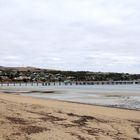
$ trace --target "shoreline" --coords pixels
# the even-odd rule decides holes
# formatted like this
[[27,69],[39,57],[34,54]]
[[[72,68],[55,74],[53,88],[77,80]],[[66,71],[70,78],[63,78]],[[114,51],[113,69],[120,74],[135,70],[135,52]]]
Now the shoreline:
[[63,140],[67,139],[68,140],[111,140],[118,139],[139,140],[140,138],[140,111],[121,109],[116,108],[106,107],[91,105],[59,101],[55,100],[39,99],[40,98],[22,96],[11,94],[0,93],[0,104],[1,108],[0,113],[0,139],[3,140],[26,140],[24,139],[31,140]]
[[24,94],[28,96],[34,96],[32,97],[43,99],[43,98],[51,100],[53,99],[63,101],[74,103],[94,105],[99,106],[103,106],[108,107],[125,109],[130,110],[140,110],[140,97],[139,86],[135,87],[136,86],[130,87],[111,87],[111,88],[108,86],[98,87],[88,86],[87,88],[83,87],[77,87],[79,88],[71,87],[66,88],[58,87],[46,87],[42,88],[38,87],[34,86],[36,87],[13,87],[3,88],[2,87],[1,92],[12,93],[10,94],[15,93],[20,94],[24,96]]
[[[140,111],[140,109],[129,108],[116,106],[114,105],[102,105],[91,103],[77,102],[79,101],[75,102],[77,101],[71,101],[58,99],[46,98],[41,97],[29,96],[23,95],[29,93],[29,94],[33,94],[37,92],[29,91],[21,91],[13,92],[7,91],[9,92],[2,92],[1,90],[1,93],[6,94],[10,94],[17,95],[25,97],[36,98],[34,99],[48,100],[53,101],[64,102],[69,103],[80,104],[94,106],[104,107],[118,109],[129,110],[136,111]],[[40,93],[48,94],[55,93],[55,91],[43,91],[41,92]]]
[[[140,111],[140,109],[129,108],[116,106],[114,105],[101,105],[92,103],[88,103],[80,102],[72,101],[57,99],[45,98],[41,97],[29,96],[23,95],[27,93],[32,94],[36,93],[37,92],[29,91],[23,91],[13,92],[7,91],[9,92],[2,92],[2,91],[0,92],[4,94],[8,94],[19,95],[25,97],[29,97],[39,99],[46,100],[62,102],[80,104],[86,105],[97,106],[102,107],[113,108],[126,110],[130,110],[134,111],[132,110],[136,111]],[[54,91],[42,91],[41,93],[49,94],[54,93],[56,92]]]
[[123,108],[119,107],[118,107],[114,105],[115,106],[111,105],[110,106],[108,105],[100,105],[92,103],[85,103],[73,101],[69,101],[63,100],[59,99],[61,100],[57,99],[46,98],[40,97],[28,96],[24,95],[26,96],[18,94],[17,94],[14,95],[19,95],[25,97],[29,97],[37,99],[46,100],[55,101],[62,102],[71,103],[85,105],[93,106],[102,107],[109,108],[120,109],[125,110],[136,111],[140,111],[140,109]]
[[[109,110],[113,110],[111,111],[116,110],[124,112],[122,111],[126,112],[124,111],[128,112],[126,111],[131,112],[131,111],[134,112],[138,112],[139,115],[140,113],[140,111],[138,110],[130,109],[120,108],[109,106],[96,105],[92,104],[84,103],[69,101],[65,101],[61,100],[45,98],[44,100],[44,98],[40,98],[31,96],[20,96],[16,94],[10,94],[0,93],[0,99],[2,98],[3,100],[3,97],[11,101],[15,101],[15,99],[20,99],[15,102],[20,103],[27,103],[27,104],[29,103],[30,104],[29,100],[30,102],[31,100],[31,104],[33,101],[33,105],[35,101],[35,104],[43,105],[52,103],[50,104],[52,105],[53,103],[60,104],[68,104],[72,106],[79,106],[77,105],[84,107],[84,106],[88,108],[88,107],[91,108],[103,109],[104,111],[104,109]],[[21,99],[23,100],[20,100]]]

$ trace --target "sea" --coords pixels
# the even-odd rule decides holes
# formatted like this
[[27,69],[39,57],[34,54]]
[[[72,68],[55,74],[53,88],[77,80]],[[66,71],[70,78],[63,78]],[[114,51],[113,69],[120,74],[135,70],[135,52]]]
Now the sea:
[[29,96],[37,98],[48,99],[49,99],[72,102],[88,104],[95,105],[103,106],[120,108],[127,109],[131,109],[140,111],[140,85],[92,85],[60,85],[62,86],[57,85],[45,86],[39,85],[33,84],[35,85],[20,85],[16,84],[18,85],[11,85],[7,86],[7,85],[0,86],[0,92],[5,92],[3,93],[11,94],[15,93],[19,95],[20,96]]

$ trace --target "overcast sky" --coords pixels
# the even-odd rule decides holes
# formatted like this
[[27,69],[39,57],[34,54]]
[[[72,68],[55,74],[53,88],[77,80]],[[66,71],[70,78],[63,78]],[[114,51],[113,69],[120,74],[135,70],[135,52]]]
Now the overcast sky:
[[121,72],[140,73],[140,0],[0,0],[0,65],[7,66],[31,66],[55,69],[68,70],[80,70]]

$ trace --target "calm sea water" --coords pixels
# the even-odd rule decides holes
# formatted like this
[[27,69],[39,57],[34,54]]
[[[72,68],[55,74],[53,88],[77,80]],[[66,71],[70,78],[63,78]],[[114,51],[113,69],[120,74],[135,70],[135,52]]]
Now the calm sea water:
[[[22,86],[17,85],[15,86],[6,86],[0,87],[1,92],[2,91],[15,92],[27,92],[20,95],[27,96],[31,96],[39,98],[48,99],[55,99],[59,100],[76,102],[92,104],[107,106],[119,107],[122,108],[135,109],[140,110],[140,85],[100,85],[80,86],[40,86],[42,85],[36,86],[37,85],[31,86],[27,85],[29,86],[22,85]],[[54,91],[54,93],[41,93],[41,91]],[[31,91],[37,91],[39,92],[28,93]]]

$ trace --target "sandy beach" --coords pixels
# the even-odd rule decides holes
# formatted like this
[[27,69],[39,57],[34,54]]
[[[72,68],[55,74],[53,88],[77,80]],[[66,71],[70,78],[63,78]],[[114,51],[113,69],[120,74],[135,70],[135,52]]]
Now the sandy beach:
[[10,94],[5,94],[1,93],[0,96],[0,140],[140,140],[140,111],[128,110],[112,108],[81,104],[64,102],[60,101],[39,99],[31,97],[26,97]]

